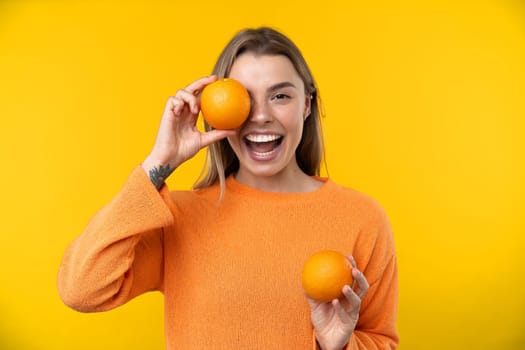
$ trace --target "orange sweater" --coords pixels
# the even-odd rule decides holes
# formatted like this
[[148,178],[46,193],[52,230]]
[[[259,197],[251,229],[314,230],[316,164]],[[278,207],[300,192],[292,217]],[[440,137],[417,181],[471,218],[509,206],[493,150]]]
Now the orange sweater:
[[72,308],[84,312],[104,311],[120,306],[141,293],[158,290],[164,293],[166,345],[169,350],[234,349],[315,349],[315,345],[308,304],[301,286],[301,272],[303,264],[310,255],[321,249],[333,249],[353,255],[370,283],[370,289],[362,303],[358,325],[349,342],[347,349],[394,349],[398,342],[395,324],[397,304],[397,271],[393,237],[385,214],[375,201],[353,190],[339,186],[327,179],[319,190],[308,193],[268,193],[249,188],[228,177],[224,199],[218,204],[219,190],[217,186],[197,191],[169,191],[165,185],[158,193],[141,167],[136,167],[117,196],[90,221],[85,230],[67,249],[58,276],[58,288],[63,301]]

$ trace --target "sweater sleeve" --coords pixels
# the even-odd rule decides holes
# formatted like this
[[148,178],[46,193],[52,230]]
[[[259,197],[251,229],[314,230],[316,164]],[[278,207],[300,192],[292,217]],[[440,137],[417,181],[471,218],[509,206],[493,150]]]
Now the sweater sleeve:
[[121,305],[142,293],[153,290],[163,290],[163,228],[173,224],[173,217],[168,207],[169,192],[165,185],[159,193],[151,183],[139,165],[133,171],[121,190],[110,203],[103,208],[90,220],[83,233],[70,244],[65,253],[58,273],[57,284],[60,296],[65,304],[74,309],[83,312],[105,311]]
[[[392,349],[396,349],[399,343],[399,339],[397,333],[395,325],[395,320],[397,305],[397,270],[395,257],[393,257],[386,270],[383,278],[372,285],[367,295],[368,301],[365,306],[360,315],[360,321],[350,340],[346,350],[353,350]],[[375,313],[376,317],[371,320],[369,314]]]
[[364,239],[364,245],[372,249],[361,249],[361,254],[356,251],[355,255],[358,266],[363,272],[369,283],[370,287],[362,303],[357,326],[347,345],[347,350],[396,349],[399,343],[399,339],[396,327],[398,288],[398,276],[393,234],[385,213],[381,211],[380,221],[374,221],[373,227]]
[[[362,307],[360,315],[360,320],[349,341],[343,350],[387,350],[396,349],[399,344],[399,340],[395,326],[395,321],[397,297],[397,270],[395,258],[394,256],[387,270],[385,278],[378,282],[383,286],[374,285],[370,289],[367,298],[370,298],[370,293],[374,293],[374,297],[379,299],[368,305],[365,312]],[[370,314],[376,311],[377,320],[363,322],[363,313]],[[313,350],[321,350],[316,340],[315,329],[313,332]]]

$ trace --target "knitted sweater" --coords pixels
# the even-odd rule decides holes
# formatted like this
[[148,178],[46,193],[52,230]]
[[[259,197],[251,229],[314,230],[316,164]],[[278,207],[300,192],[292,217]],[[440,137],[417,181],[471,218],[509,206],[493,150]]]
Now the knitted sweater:
[[323,249],[332,249],[353,255],[370,284],[370,288],[362,303],[358,324],[348,344],[347,349],[394,349],[398,342],[395,321],[397,305],[397,270],[393,238],[387,218],[375,201],[356,191],[342,187],[327,179],[319,179],[325,183],[316,191],[305,193],[273,193],[260,191],[239,183],[232,177],[227,178],[225,195],[220,203],[218,185],[195,191],[169,191],[166,186],[157,192],[141,167],[137,167],[115,198],[92,218],[85,230],[66,250],[58,275],[58,287],[62,300],[77,311],[90,312],[110,310],[147,291],[160,291],[164,294],[166,343],[169,350],[234,349],[316,349],[309,307],[301,285],[301,270],[309,255]]

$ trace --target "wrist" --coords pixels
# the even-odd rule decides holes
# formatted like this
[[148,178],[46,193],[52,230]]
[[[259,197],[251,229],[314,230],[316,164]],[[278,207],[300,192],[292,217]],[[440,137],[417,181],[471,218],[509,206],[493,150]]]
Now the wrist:
[[341,348],[324,348],[319,345],[319,343],[317,343],[316,346],[316,350],[343,350],[344,348],[345,347]]
[[315,350],[343,350],[347,349],[347,348],[348,343],[343,344],[345,345],[340,346],[336,344],[332,344],[334,343],[330,341],[325,342],[322,338],[320,342],[316,336],[315,341]]
[[146,173],[152,183],[158,190],[164,185],[165,181],[173,171],[174,169],[170,164],[166,162],[162,162],[154,160],[149,157],[144,160],[144,161],[141,165],[143,169]]

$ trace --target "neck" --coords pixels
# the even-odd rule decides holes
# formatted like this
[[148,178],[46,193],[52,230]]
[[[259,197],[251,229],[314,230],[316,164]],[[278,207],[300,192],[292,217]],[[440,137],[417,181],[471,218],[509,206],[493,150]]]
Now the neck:
[[248,174],[240,170],[235,176],[236,181],[247,186],[263,191],[268,192],[295,193],[316,191],[323,183],[306,174],[298,168],[290,171],[284,171],[277,174],[266,176],[252,174]]

